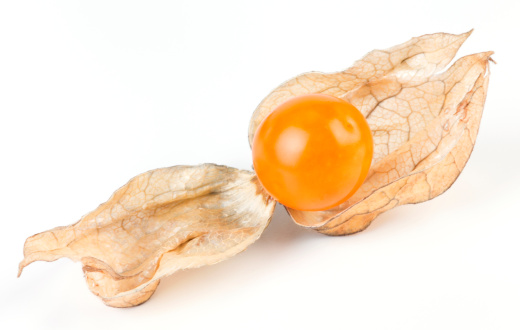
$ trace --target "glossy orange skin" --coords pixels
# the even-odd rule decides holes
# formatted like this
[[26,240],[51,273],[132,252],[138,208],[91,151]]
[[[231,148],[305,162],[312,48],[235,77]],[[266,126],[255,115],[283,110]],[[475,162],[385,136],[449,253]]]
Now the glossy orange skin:
[[252,147],[254,168],[262,185],[271,196],[284,205],[297,210],[313,211],[330,209],[344,202],[354,194],[365,180],[371,164],[373,153],[373,141],[371,132],[363,115],[350,103],[335,97],[319,94],[310,94],[293,98],[278,106],[259,126],[255,134]]

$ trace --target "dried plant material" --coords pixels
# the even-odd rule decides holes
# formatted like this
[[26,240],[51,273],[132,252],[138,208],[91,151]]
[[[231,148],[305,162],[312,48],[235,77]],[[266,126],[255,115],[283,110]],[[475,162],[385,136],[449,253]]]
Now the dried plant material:
[[328,235],[342,235],[355,233],[364,229],[380,214],[398,205],[421,202],[434,198],[449,188],[461,172],[469,157],[474,145],[485,100],[488,82],[488,68],[491,52],[476,54],[459,59],[447,70],[442,72],[471,32],[459,35],[441,33],[423,36],[386,50],[374,50],[347,70],[330,74],[312,72],[297,77],[284,83],[264,99],[253,115],[250,125],[249,138],[251,142],[258,125],[278,105],[291,97],[311,93],[322,93],[342,98],[356,106],[366,117],[374,137],[374,156],[370,172],[364,184],[352,198],[338,207],[326,211],[308,212],[288,209],[291,216],[298,225],[313,228]]
[[[389,49],[372,51],[346,71],[329,74],[313,72],[299,76],[283,84],[266,97],[253,114],[249,129],[250,144],[259,123],[280,104],[292,97],[304,94],[321,93],[342,98],[356,106],[366,117],[374,138],[374,156],[369,174],[361,188],[345,203],[326,211],[307,212],[287,209],[297,224],[331,235],[351,234],[364,229],[380,214],[398,205],[421,202],[434,198],[449,188],[459,175],[469,158],[475,142],[488,86],[490,51],[463,57],[444,71],[471,32],[459,35],[441,33],[423,36]],[[148,300],[158,286],[160,279],[182,269],[195,268],[220,262],[244,250],[258,238],[269,223],[276,203],[263,189],[254,173],[211,164],[196,166],[179,166],[155,170],[139,175],[115,192],[108,201],[73,225],[53,229],[28,238],[24,247],[24,258],[19,267],[19,276],[26,265],[38,260],[53,261],[63,257],[82,262],[87,283],[91,291],[112,307],[133,307]]]
[[26,265],[38,260],[53,261],[63,257],[82,262],[87,283],[91,291],[102,299],[107,305],[115,307],[131,307],[142,303],[150,298],[162,278],[182,269],[195,268],[220,262],[244,250],[259,237],[268,224],[274,210],[275,201],[261,189],[254,173],[216,165],[207,164],[199,166],[178,166],[154,170],[135,177],[114,193],[109,200],[71,226],[56,228],[27,238],[24,249],[24,259],[20,264],[20,273]]

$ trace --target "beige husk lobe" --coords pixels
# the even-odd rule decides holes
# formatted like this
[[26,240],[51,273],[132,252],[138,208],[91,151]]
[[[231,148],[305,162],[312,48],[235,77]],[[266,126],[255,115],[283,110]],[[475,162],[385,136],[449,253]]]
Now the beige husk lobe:
[[377,215],[399,205],[422,202],[434,198],[449,188],[461,172],[469,157],[475,143],[486,95],[489,76],[489,63],[492,52],[479,53],[463,57],[444,71],[462,44],[472,31],[459,35],[440,33],[422,36],[385,50],[374,50],[345,71],[328,74],[313,72],[301,75],[284,83],[268,95],[256,109],[250,122],[249,137],[250,144],[260,122],[280,104],[294,96],[311,93],[322,93],[342,98],[356,106],[366,117],[374,137],[374,156],[371,169],[365,182],[356,194],[342,205],[326,211],[306,212],[288,208],[289,213],[297,224],[315,229],[328,235],[342,235],[355,233],[366,228]]
[[71,226],[57,228],[29,237],[24,246],[24,259],[20,264],[20,272],[29,264],[37,260],[52,261],[63,257],[82,262],[86,280],[90,290],[110,306],[117,307],[135,306],[149,299],[162,278],[182,269],[195,268],[220,262],[242,251],[259,237],[268,224],[276,203],[260,187],[254,173],[211,164],[197,166],[177,166],[150,171],[137,176],[113,194],[109,200]]

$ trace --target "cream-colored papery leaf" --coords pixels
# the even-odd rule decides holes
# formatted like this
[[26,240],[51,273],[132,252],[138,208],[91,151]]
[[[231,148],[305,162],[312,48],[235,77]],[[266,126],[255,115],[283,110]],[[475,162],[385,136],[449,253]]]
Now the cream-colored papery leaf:
[[24,246],[24,259],[20,264],[20,272],[29,264],[38,260],[53,261],[63,257],[82,262],[87,283],[91,291],[102,299],[107,305],[115,307],[131,307],[142,303],[150,298],[162,278],[182,269],[194,268],[219,262],[244,250],[259,237],[268,224],[275,207],[275,201],[262,190],[254,173],[211,164],[197,166],[177,166],[150,171],[137,176],[113,194],[109,200],[74,224],[66,227],[60,227],[29,237]]
[[492,52],[479,53],[461,58],[448,69],[443,71],[471,32],[459,35],[442,33],[422,36],[386,50],[374,50],[345,71],[330,74],[312,73],[299,76],[283,84],[264,99],[253,115],[250,127],[250,142],[257,126],[275,107],[290,97],[308,93],[323,93],[342,98],[356,106],[366,117],[374,137],[374,157],[368,177],[355,195],[343,204],[330,210],[310,212],[287,209],[296,223],[330,235],[342,235],[355,233],[364,229],[380,214],[399,205],[422,202],[434,198],[448,189],[457,178],[470,156],[477,134],[487,91],[490,58]]

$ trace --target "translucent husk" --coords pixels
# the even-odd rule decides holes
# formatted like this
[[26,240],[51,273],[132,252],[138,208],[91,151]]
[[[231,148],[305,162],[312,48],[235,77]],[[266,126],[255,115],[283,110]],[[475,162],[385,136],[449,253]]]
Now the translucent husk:
[[441,33],[423,36],[385,50],[374,50],[346,70],[328,74],[313,72],[298,76],[284,83],[269,94],[256,109],[250,122],[249,139],[251,144],[258,124],[280,104],[291,97],[311,93],[321,93],[336,96],[353,104],[365,115],[374,136],[374,157],[368,177],[356,194],[343,204],[330,210],[310,212],[287,209],[294,221],[301,226],[312,228],[329,235],[342,235],[356,233],[366,228],[379,214],[400,205],[427,201],[441,194],[453,184],[468,160],[476,140],[488,86],[490,57],[494,52],[478,53],[461,58],[445,71],[445,67],[449,64],[462,44],[472,32],[459,35]]

